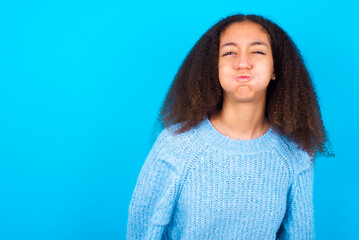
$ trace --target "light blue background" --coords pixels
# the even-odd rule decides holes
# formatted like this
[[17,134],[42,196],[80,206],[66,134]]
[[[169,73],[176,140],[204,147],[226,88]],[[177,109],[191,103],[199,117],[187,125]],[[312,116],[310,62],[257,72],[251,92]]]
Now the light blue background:
[[332,1],[300,1],[296,2],[259,0],[255,1],[163,1],[68,1],[32,1],[0,0],[0,240],[31,239],[124,239],[126,226],[128,205],[140,170],[155,136],[154,125],[161,103],[178,68],[189,50],[203,33],[222,17],[239,12],[260,14],[271,18],[288,32],[301,50],[305,61],[308,65],[318,91],[323,117],[336,154],[335,158],[318,158],[315,168],[314,197],[317,240],[357,239],[359,209],[357,136],[359,119],[358,104],[358,55],[358,6],[354,0]]

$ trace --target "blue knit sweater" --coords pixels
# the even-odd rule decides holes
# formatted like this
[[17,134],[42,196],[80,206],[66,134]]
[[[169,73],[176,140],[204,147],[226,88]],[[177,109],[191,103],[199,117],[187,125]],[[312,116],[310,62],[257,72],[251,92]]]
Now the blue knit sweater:
[[210,121],[206,119],[196,127],[182,134],[175,134],[176,125],[164,130],[159,136],[147,158],[143,166],[130,203],[127,236],[128,240],[137,239],[241,239],[245,240],[258,239],[314,239],[314,227],[312,194],[313,178],[313,168],[311,159],[307,153],[299,149],[294,142],[278,134],[272,128],[259,138],[248,140],[237,140],[224,136],[213,127]]

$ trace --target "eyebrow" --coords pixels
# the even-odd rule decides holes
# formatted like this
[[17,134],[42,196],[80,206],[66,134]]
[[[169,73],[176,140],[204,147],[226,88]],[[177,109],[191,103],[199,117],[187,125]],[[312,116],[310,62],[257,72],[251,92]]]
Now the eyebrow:
[[[256,41],[254,42],[253,42],[249,45],[251,46],[262,45],[268,48],[270,47],[265,43],[261,41]],[[224,44],[220,47],[221,49],[226,46],[237,46],[237,44],[233,42],[228,42]]]

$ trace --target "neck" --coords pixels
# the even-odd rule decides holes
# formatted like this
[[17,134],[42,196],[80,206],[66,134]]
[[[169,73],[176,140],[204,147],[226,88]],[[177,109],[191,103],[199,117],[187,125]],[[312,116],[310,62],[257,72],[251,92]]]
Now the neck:
[[211,117],[211,121],[214,127],[220,132],[224,135],[233,138],[246,140],[260,137],[262,135],[269,129],[269,125],[265,117],[265,104],[260,105],[251,103],[243,103],[235,105],[232,105],[224,102],[221,112],[218,115]]

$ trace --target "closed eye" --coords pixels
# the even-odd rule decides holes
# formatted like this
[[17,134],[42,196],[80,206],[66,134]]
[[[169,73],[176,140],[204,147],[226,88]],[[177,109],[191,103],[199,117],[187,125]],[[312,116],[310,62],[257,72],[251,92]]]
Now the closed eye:
[[265,55],[265,53],[261,51],[255,51],[252,53],[257,54]]
[[234,52],[227,52],[222,55],[222,56],[233,55],[236,53]]

